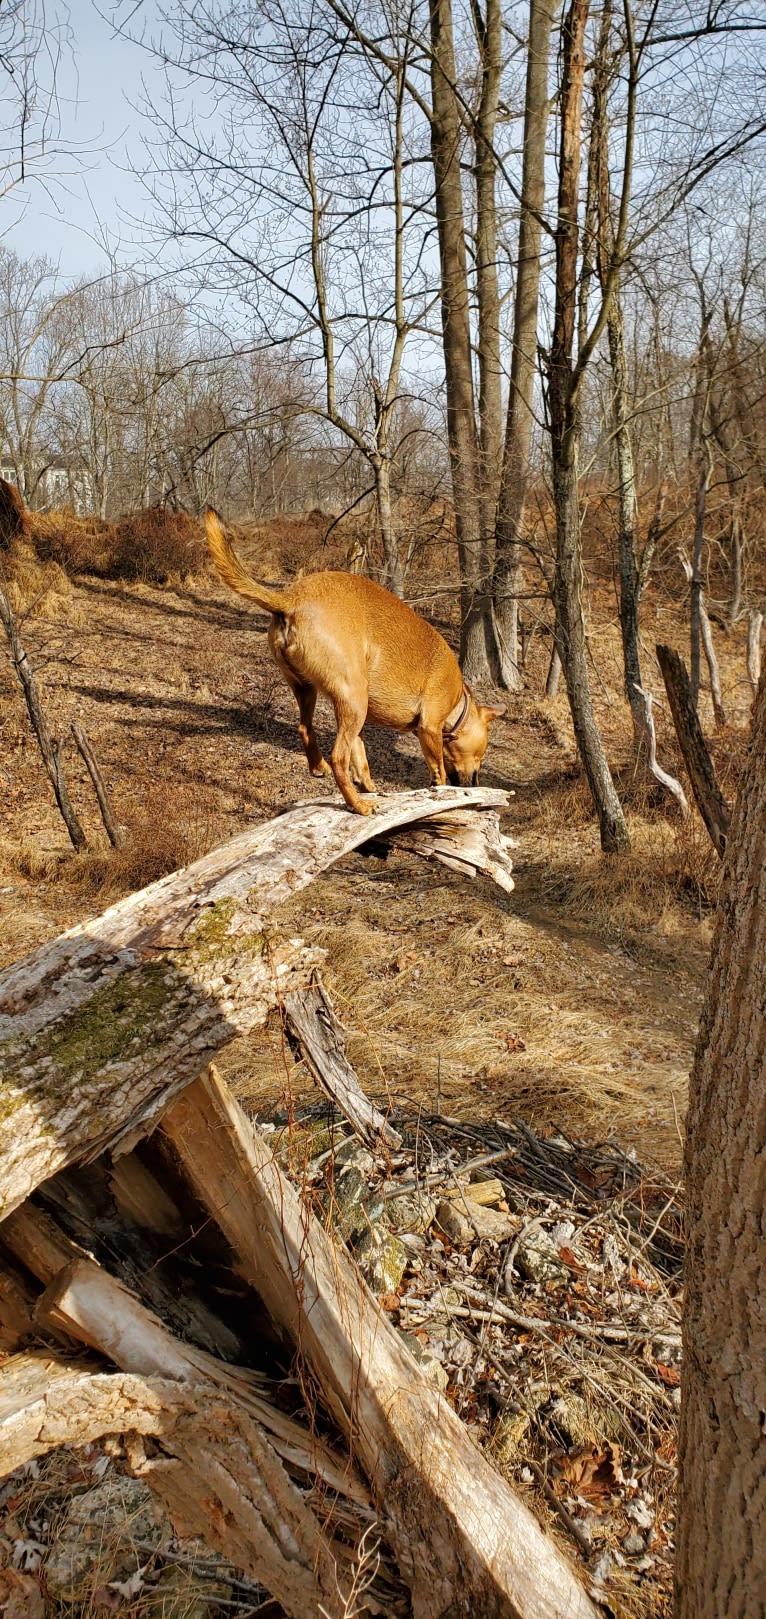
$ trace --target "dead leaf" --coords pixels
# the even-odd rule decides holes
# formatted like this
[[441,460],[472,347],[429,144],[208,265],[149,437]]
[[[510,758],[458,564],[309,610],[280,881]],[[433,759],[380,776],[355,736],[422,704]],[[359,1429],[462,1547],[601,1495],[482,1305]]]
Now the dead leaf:
[[10,1568],[0,1570],[0,1608],[5,1619],[44,1619],[45,1606],[40,1584],[35,1577]]
[[572,1250],[565,1246],[558,1249],[559,1258],[571,1269],[579,1275],[585,1274],[588,1268],[580,1262]]
[[612,1442],[608,1442],[600,1448],[593,1444],[585,1445],[566,1455],[553,1459],[553,1465],[558,1476],[553,1486],[557,1494],[562,1495],[569,1493],[594,1501],[605,1500],[617,1493],[624,1482],[624,1478],[621,1467],[619,1447]]
[[655,1369],[660,1379],[666,1387],[676,1387],[680,1385],[680,1372],[677,1366],[655,1362]]
[[520,1052],[526,1050],[526,1044],[522,1037],[516,1033],[504,1035],[504,1042],[509,1052]]

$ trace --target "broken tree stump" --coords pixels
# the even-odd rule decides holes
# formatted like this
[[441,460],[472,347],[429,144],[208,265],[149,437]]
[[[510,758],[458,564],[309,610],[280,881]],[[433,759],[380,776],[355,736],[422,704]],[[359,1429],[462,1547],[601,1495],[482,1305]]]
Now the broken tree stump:
[[[122,900],[98,918],[78,926],[0,975],[0,1218],[64,1164],[91,1158],[158,1114],[173,1095],[191,1081],[224,1044],[260,1024],[287,993],[304,985],[321,957],[298,940],[275,941],[266,920],[274,907],[370,838],[370,820],[350,814],[345,806],[322,800],[250,829],[191,865]],[[412,822],[424,822],[421,853],[445,859],[443,822],[449,809],[462,814],[454,840],[466,849],[466,869],[485,870],[507,890],[512,887],[511,863],[498,830],[497,812],[508,796],[492,790],[451,788],[386,797],[375,819],[375,840],[393,838]]]

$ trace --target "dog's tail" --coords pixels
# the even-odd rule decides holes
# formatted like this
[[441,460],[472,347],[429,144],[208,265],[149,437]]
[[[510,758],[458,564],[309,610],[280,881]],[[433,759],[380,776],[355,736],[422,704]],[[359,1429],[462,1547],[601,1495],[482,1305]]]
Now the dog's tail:
[[219,516],[212,508],[208,507],[205,512],[204,521],[208,549],[212,562],[226,583],[235,591],[271,613],[283,613],[290,610],[292,601],[289,589],[272,586],[259,582],[246,571],[238,559],[231,545]]

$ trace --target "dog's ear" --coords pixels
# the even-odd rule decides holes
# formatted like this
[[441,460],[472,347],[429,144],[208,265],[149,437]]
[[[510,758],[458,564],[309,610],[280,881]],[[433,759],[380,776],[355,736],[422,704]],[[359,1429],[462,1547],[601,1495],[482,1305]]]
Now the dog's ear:
[[507,711],[505,706],[499,707],[493,707],[484,705],[480,705],[480,712],[486,720],[489,725],[495,720],[503,717]]

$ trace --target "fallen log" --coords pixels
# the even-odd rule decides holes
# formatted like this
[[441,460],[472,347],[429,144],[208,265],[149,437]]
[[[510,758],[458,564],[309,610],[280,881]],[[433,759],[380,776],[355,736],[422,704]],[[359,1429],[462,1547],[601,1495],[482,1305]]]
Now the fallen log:
[[161,1126],[195,1192],[225,1235],[240,1274],[252,1283],[274,1319],[290,1337],[371,1483],[384,1529],[395,1549],[398,1565],[411,1590],[415,1619],[443,1619],[454,1613],[481,1614],[484,1619],[592,1619],[596,1612],[572,1571],[525,1506],[481,1454],[450,1407],[422,1374],[362,1281],[351,1260],[314,1219],[212,1066],[208,1075],[188,1088],[165,1113]]
[[[259,1025],[286,994],[305,985],[321,956],[298,940],[276,942],[267,925],[266,915],[328,866],[370,839],[370,823],[325,799],[249,830],[200,860],[118,903],[98,918],[75,928],[0,975],[0,1218],[65,1164],[94,1158],[103,1148],[145,1131],[174,1094],[190,1082],[225,1043]],[[390,839],[411,822],[426,822],[419,852],[454,863],[454,847],[443,849],[446,812],[461,812],[452,843],[465,848],[465,869],[485,870],[506,889],[512,887],[511,863],[498,832],[497,812],[508,796],[492,790],[447,788],[384,798],[375,820],[375,839]]]

